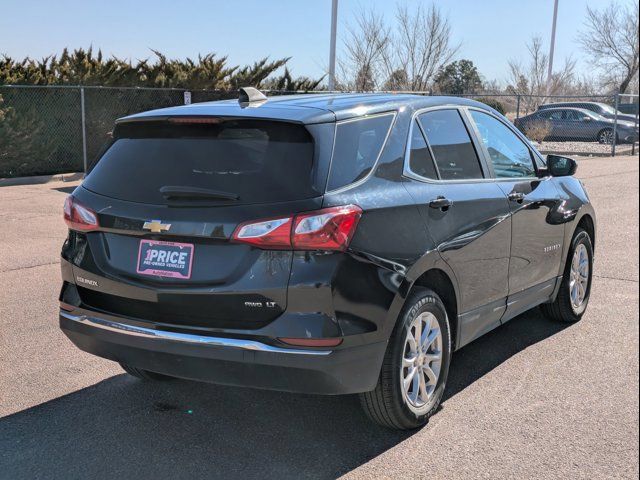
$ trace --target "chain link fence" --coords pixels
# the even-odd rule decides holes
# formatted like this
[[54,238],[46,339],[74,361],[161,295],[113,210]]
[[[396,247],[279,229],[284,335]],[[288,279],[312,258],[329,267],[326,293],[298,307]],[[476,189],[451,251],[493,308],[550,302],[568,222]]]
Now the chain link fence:
[[[237,92],[173,89],[52,86],[0,86],[0,178],[82,171],[94,160],[106,142],[117,118],[147,110],[190,103],[236,98]],[[571,155],[610,155],[635,153],[638,133],[638,95],[564,96],[546,96],[486,94],[482,95],[463,95],[487,104],[504,114],[533,141],[541,152]],[[272,96],[294,92],[267,92]],[[429,96],[430,92],[413,92]]]
[[107,141],[116,119],[131,114],[153,109],[184,104],[187,97],[194,103],[235,97],[235,93],[216,91],[195,91],[185,94],[185,90],[177,89],[40,86],[0,86],[0,178],[21,176],[84,171],[87,164],[93,160]]

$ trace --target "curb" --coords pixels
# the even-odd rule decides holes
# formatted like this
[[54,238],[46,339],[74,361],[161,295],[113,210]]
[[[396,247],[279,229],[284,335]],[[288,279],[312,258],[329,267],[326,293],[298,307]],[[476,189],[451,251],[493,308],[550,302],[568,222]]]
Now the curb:
[[0,187],[9,186],[27,185],[44,184],[52,182],[70,182],[82,180],[85,175],[81,172],[74,172],[72,173],[67,173],[47,175],[23,177],[7,178],[0,178]]

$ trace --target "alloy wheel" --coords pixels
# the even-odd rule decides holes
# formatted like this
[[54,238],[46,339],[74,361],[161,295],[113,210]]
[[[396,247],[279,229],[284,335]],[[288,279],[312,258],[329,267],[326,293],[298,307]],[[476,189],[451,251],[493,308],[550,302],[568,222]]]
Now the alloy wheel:
[[586,306],[586,302],[588,290],[589,278],[589,257],[586,246],[580,243],[576,248],[572,259],[569,284],[571,304],[575,313],[581,313]]
[[599,139],[600,143],[605,144],[612,144],[613,140],[613,132],[610,130],[604,130],[604,131],[600,133]]
[[406,403],[411,410],[419,414],[429,403],[437,385],[442,365],[443,341],[439,323],[435,315],[429,312],[423,312],[414,319],[407,331],[404,345],[400,379],[402,393]]

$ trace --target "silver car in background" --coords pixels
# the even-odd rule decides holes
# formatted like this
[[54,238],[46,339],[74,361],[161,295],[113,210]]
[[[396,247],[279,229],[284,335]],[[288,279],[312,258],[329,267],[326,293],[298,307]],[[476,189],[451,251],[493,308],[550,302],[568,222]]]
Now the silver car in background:
[[579,108],[588,110],[611,120],[626,121],[638,123],[638,119],[637,115],[622,112],[619,109],[616,114],[616,109],[610,105],[600,102],[559,102],[557,103],[552,103],[540,105],[537,110],[541,110],[555,108]]
[[545,108],[523,117],[519,118],[514,121],[515,126],[528,136],[532,138],[532,131],[541,139],[548,140],[567,141],[571,140],[596,141],[602,144],[612,144],[614,136],[614,125],[615,131],[616,143],[623,142],[634,142],[638,140],[638,128],[637,123],[619,119],[615,120],[604,117],[589,110],[581,108]]

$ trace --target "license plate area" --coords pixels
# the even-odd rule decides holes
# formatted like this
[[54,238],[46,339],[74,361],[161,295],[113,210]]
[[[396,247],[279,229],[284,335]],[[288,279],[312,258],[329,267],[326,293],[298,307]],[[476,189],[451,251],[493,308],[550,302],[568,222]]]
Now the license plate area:
[[192,244],[149,240],[140,240],[137,264],[137,273],[142,275],[168,277],[168,278],[187,279],[191,277],[193,258],[194,245]]

